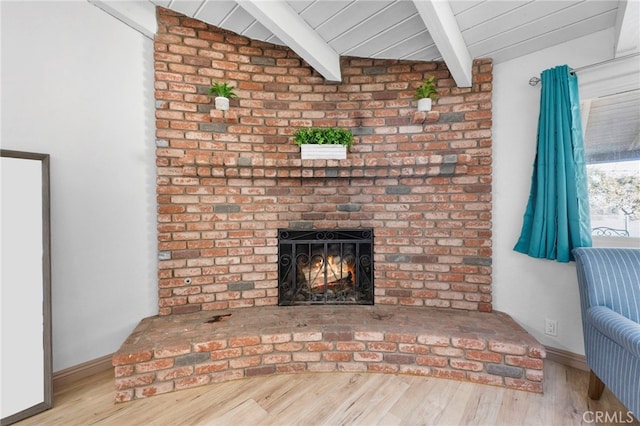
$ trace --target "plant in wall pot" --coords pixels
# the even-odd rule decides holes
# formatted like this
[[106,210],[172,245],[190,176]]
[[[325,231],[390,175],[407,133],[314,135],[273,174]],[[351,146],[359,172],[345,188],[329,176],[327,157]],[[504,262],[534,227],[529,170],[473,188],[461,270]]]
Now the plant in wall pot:
[[432,106],[432,100],[437,99],[438,95],[435,78],[433,75],[422,82],[422,84],[417,88],[414,96],[414,100],[418,100],[418,111],[430,111]]
[[229,110],[229,99],[238,97],[234,92],[234,87],[229,85],[226,83],[221,83],[214,81],[213,85],[209,89],[209,95],[211,96],[215,95],[215,108],[219,110]]
[[353,135],[351,131],[338,128],[328,127],[326,128],[303,128],[299,129],[293,134],[294,142],[301,147],[301,157],[303,160],[308,159],[346,159],[346,149],[353,145]]

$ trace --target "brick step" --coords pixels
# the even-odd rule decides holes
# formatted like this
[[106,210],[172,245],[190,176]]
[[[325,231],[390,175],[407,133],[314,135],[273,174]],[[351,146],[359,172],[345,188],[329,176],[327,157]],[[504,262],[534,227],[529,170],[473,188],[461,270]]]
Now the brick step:
[[468,381],[542,393],[544,348],[509,316],[500,312],[489,313],[432,308],[377,305],[373,306],[327,306],[257,307],[224,311],[205,311],[189,314],[144,318],[113,357],[116,381],[116,403],[208,384],[263,375],[306,372],[369,372],[429,376]]

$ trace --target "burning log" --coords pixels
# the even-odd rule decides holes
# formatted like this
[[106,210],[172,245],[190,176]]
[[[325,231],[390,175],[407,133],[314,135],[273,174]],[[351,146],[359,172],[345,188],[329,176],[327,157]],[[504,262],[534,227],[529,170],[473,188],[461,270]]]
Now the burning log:
[[355,273],[354,269],[355,261],[349,256],[343,258],[337,255],[328,255],[325,263],[323,256],[313,256],[310,262],[297,265],[299,271],[308,285],[312,292],[324,292],[325,282],[328,287],[343,286],[352,286],[354,282],[354,277]]

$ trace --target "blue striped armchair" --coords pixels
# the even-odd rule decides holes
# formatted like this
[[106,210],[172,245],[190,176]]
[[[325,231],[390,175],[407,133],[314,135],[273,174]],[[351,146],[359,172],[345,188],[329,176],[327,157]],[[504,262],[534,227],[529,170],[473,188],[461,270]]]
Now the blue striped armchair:
[[640,248],[577,248],[572,251],[576,262],[582,312],[582,320],[587,363],[591,371],[588,394],[591,399],[599,399],[605,386],[634,414],[636,418],[640,417]]

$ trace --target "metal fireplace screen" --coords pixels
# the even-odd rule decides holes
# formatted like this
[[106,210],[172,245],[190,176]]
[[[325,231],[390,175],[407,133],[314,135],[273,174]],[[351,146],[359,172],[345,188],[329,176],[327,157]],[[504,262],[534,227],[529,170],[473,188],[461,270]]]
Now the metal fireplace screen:
[[373,229],[300,230],[280,229],[278,239],[278,276],[279,280],[278,295],[279,305],[315,304],[373,304]]

